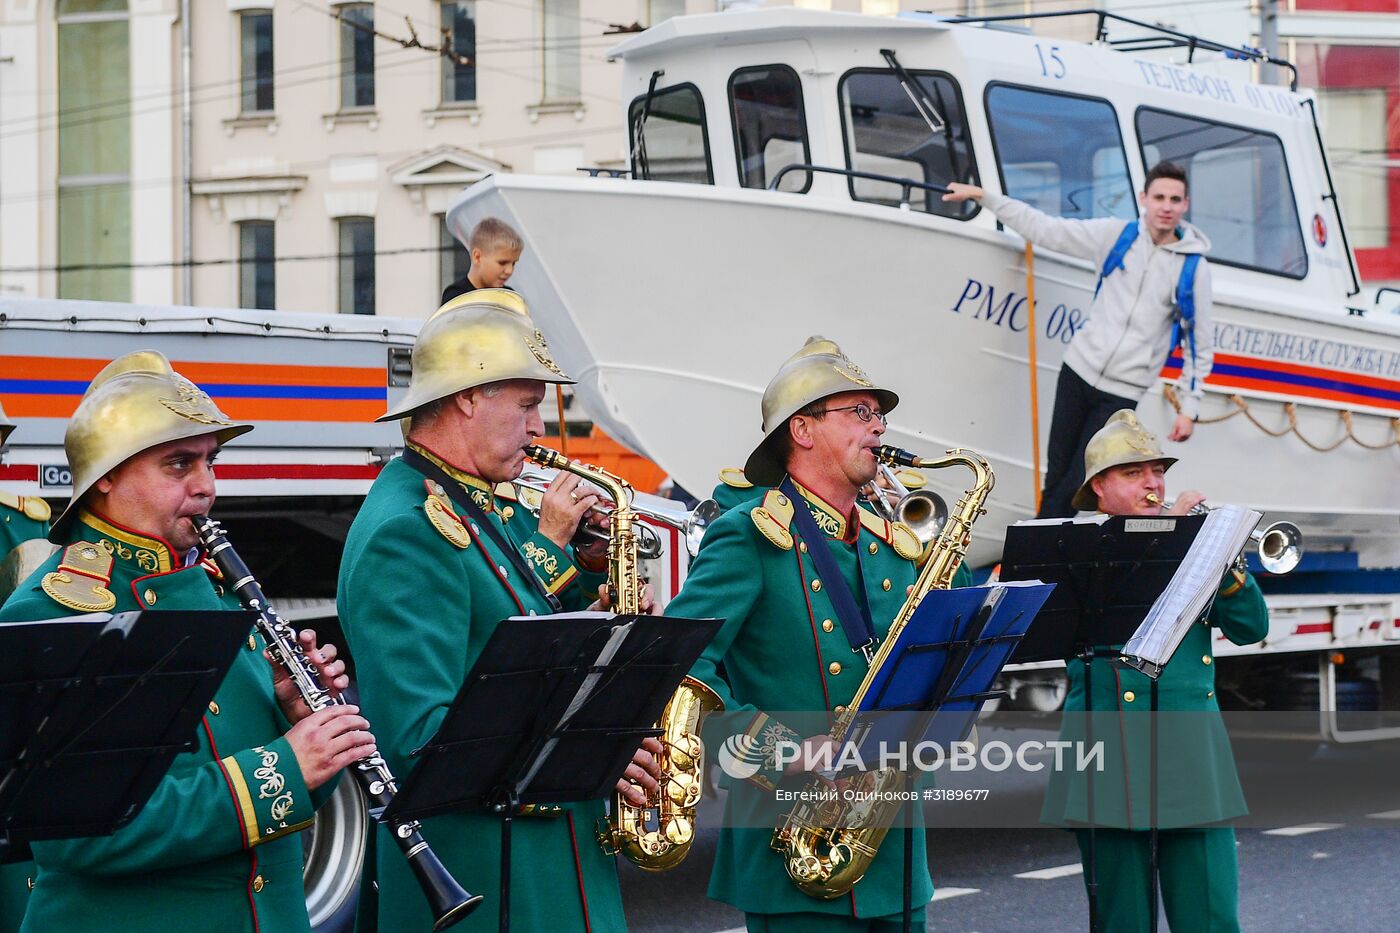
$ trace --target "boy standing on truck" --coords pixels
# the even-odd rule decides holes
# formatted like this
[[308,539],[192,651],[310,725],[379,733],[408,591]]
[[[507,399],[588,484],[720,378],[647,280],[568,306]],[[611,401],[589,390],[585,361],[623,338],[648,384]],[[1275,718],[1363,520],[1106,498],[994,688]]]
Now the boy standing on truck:
[[1155,380],[1176,344],[1182,344],[1182,406],[1167,439],[1185,442],[1192,434],[1205,379],[1212,367],[1213,345],[1211,274],[1204,256],[1212,246],[1201,230],[1183,219],[1190,205],[1186,172],[1178,165],[1161,161],[1149,171],[1139,197],[1143,218],[1126,223],[1116,217],[1081,220],[1053,217],[1015,199],[968,184],[950,183],[944,201],[978,200],[1010,228],[1039,246],[1093,261],[1100,272],[1087,324],[1072,337],[1060,371],[1048,442],[1045,484],[1037,518],[1067,517],[1076,514],[1071,502],[1084,467],[1084,450],[1089,440],[1117,409],[1134,409]]
[[486,217],[474,227],[469,237],[470,265],[468,273],[461,279],[448,286],[442,294],[441,303],[445,304],[454,297],[482,288],[505,288],[523,252],[523,242],[518,232],[507,223],[495,217]]

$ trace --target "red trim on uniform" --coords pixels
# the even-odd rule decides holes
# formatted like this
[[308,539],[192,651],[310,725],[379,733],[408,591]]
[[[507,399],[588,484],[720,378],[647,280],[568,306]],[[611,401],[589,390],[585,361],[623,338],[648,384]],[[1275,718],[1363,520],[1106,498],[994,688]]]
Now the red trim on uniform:
[[250,850],[250,873],[246,887],[246,891],[252,916],[254,933],[259,933],[260,927],[253,888],[253,884],[258,872],[257,865],[257,855]]
[[831,704],[826,681],[826,668],[822,661],[822,657],[815,619],[811,604],[801,558],[800,548],[795,545],[792,550],[796,558],[801,586],[809,617],[813,638],[813,645],[817,655],[818,667],[824,698],[825,706],[830,723]]
[[171,556],[172,562],[181,553],[162,537],[127,526],[110,518],[94,508],[87,507],[87,511],[94,516],[118,529],[133,535],[157,542],[164,546]]
[[573,812],[571,810],[566,813],[573,850],[584,922],[585,933],[591,933],[591,929],[584,881],[573,816]]
[[523,615],[527,612],[521,600],[516,594],[507,577],[502,574],[500,567],[491,557],[479,535],[473,532],[469,521],[463,521],[463,527],[476,544],[478,551],[496,576],[501,582]]
[[251,849],[251,841],[247,835],[247,829],[241,816],[242,809],[232,782],[219,754],[206,717],[202,717],[201,722],[209,742],[213,759],[223,776],[233,804],[240,831],[244,838],[244,846],[245,850]]
[[[1131,772],[1128,766],[1126,731],[1121,704],[1122,688],[1120,669],[1113,665],[1117,695],[1119,699],[1118,710],[1118,717],[1120,732],[1120,748],[1123,761],[1123,769],[1125,784],[1125,801],[1127,809],[1128,826],[1133,826],[1131,795]],[[1090,710],[1092,710],[1092,696],[1088,700]],[[1089,715],[1094,715],[1091,711]]]

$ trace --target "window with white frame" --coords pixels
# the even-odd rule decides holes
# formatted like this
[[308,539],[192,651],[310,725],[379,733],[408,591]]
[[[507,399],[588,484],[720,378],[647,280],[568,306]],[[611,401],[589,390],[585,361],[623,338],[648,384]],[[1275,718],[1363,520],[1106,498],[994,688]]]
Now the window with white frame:
[[345,217],[338,221],[339,254],[338,259],[338,309],[340,313],[375,314],[375,231],[373,217]]
[[264,220],[239,222],[239,308],[271,310],[276,308],[275,293],[275,222]]
[[477,96],[475,59],[476,53],[476,0],[450,0],[440,3],[440,21],[444,36],[450,37],[448,47],[452,54],[441,56],[442,80],[441,101],[445,104],[474,102]]
[[273,59],[273,16],[271,10],[251,10],[240,13],[241,101],[242,114],[268,113],[274,110]]
[[543,101],[578,101],[581,96],[581,20],[579,10],[579,0],[542,0],[543,40]]
[[340,108],[344,110],[373,107],[375,103],[373,5],[366,3],[341,5],[338,9],[340,19],[341,75]]

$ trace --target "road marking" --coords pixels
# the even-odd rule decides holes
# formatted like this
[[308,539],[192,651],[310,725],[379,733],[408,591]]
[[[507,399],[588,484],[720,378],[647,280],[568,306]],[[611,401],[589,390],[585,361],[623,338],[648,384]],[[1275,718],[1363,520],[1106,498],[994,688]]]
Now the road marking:
[[1080,874],[1084,871],[1081,862],[1065,865],[1019,873],[1013,876],[1020,879],[1043,880],[1048,880]]
[[950,887],[943,887],[936,890],[931,902],[936,902],[953,898],[965,895],[981,893],[981,889]]
[[1263,831],[1262,835],[1268,835],[1288,837],[1292,837],[1341,828],[1344,824],[1334,823],[1309,823]]
[[1368,814],[1368,818],[1377,819],[1400,820],[1400,810],[1391,810]]

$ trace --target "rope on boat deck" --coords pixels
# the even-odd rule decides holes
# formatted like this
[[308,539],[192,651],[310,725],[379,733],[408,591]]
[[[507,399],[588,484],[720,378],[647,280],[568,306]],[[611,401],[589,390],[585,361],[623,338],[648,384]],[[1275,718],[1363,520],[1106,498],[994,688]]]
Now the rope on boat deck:
[[[1231,394],[1228,399],[1235,405],[1234,409],[1218,417],[1211,418],[1201,417],[1197,419],[1199,424],[1209,424],[1222,422],[1241,414],[1263,432],[1273,437],[1281,437],[1291,433],[1309,448],[1319,452],[1330,452],[1349,439],[1366,449],[1383,450],[1400,445],[1400,418],[1394,417],[1389,418],[1391,437],[1382,443],[1370,443],[1357,436],[1354,430],[1353,412],[1346,410],[1339,410],[1339,419],[1344,427],[1344,433],[1334,442],[1326,446],[1315,443],[1302,434],[1298,427],[1296,402],[1286,402],[1283,407],[1288,423],[1280,429],[1272,429],[1265,425],[1253,414],[1247,401],[1238,394]],[[1176,387],[1167,383],[1163,388],[1163,394],[1178,415],[1182,410]]]

